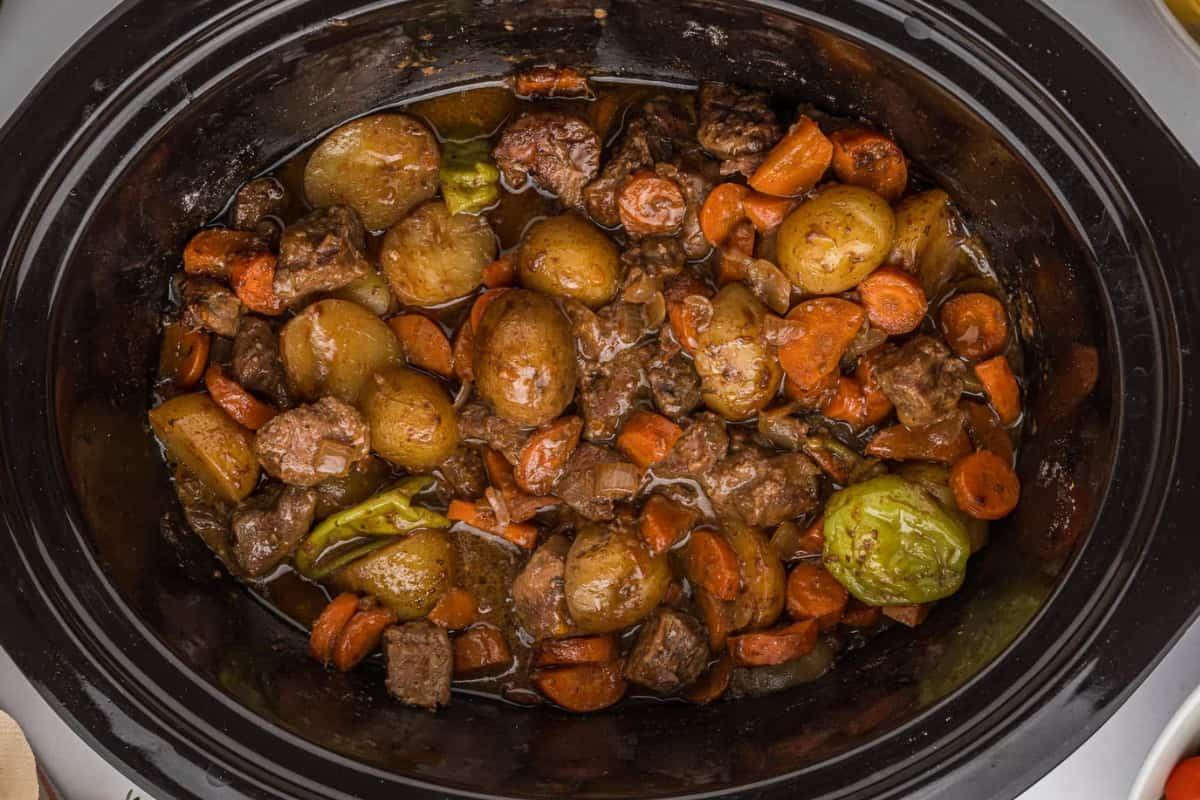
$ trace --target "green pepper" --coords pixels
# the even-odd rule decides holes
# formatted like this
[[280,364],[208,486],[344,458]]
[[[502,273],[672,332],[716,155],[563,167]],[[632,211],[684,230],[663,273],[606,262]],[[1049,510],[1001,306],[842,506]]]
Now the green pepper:
[[450,214],[465,213],[477,214],[499,201],[498,185],[500,174],[490,157],[487,139],[475,139],[467,142],[446,142],[443,148],[440,172],[443,198]]
[[970,539],[960,520],[949,513],[921,487],[898,476],[890,475],[875,478],[836,492],[826,505],[824,559],[827,569],[853,595],[866,604],[878,606],[920,604],[935,601],[953,594],[962,584],[970,551]]
[[392,536],[423,528],[448,528],[451,522],[441,513],[411,505],[413,497],[433,485],[434,479],[429,476],[414,476],[402,480],[390,489],[350,508],[328,517],[309,533],[295,554],[294,566],[301,574],[314,579],[320,579],[347,564],[385,545],[387,539],[369,539],[363,543],[342,548],[331,557],[321,559],[334,546],[352,539],[373,536]]

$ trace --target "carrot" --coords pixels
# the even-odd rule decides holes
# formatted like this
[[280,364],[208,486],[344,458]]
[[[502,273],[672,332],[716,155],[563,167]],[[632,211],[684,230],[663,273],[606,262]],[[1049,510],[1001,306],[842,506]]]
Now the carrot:
[[1008,461],[989,451],[978,451],[959,460],[951,468],[949,481],[957,504],[961,510],[978,519],[995,520],[1008,515],[1016,507],[1020,493],[1020,481]]
[[238,255],[231,261],[229,275],[230,284],[240,301],[252,311],[269,316],[275,316],[284,312],[284,305],[274,290],[273,286],[276,269],[276,256],[267,252],[253,252]]
[[805,619],[776,630],[756,632],[730,637],[728,641],[729,651],[734,664],[738,666],[748,667],[777,665],[808,654],[816,644],[818,625],[814,619]]
[[714,652],[719,652],[725,648],[731,622],[727,603],[715,597],[700,587],[696,587],[694,591],[693,600],[708,633],[709,647]]
[[838,298],[823,297],[800,303],[787,315],[787,319],[794,321],[797,331],[793,338],[779,347],[780,363],[790,379],[802,390],[813,389],[837,369],[843,354],[859,333],[867,313],[860,305]]
[[684,699],[702,706],[714,702],[722,696],[728,688],[732,672],[732,663],[727,654],[722,653],[716,661],[691,685],[682,692]]
[[534,676],[533,681],[538,690],[553,702],[567,710],[581,713],[600,710],[618,702],[625,693],[626,683],[623,677],[623,662],[615,660],[600,664],[580,664],[538,671]]
[[982,403],[967,401],[960,405],[966,412],[968,431],[977,449],[989,451],[998,455],[1008,463],[1012,463],[1014,452],[1012,441],[1000,424],[993,410],[988,406]]
[[943,304],[939,314],[939,324],[946,341],[956,354],[965,358],[982,359],[994,355],[1002,349],[1008,338],[1008,324],[1005,308],[1000,301],[988,294],[974,292],[956,295]]
[[749,220],[744,219],[735,225],[729,235],[719,248],[720,253],[717,280],[718,285],[722,286],[729,283],[746,279],[747,267],[753,256],[756,239],[756,230]]
[[535,524],[527,522],[511,523],[505,526],[500,526],[493,513],[487,505],[459,499],[455,499],[450,501],[447,516],[450,520],[464,522],[480,530],[497,535],[525,549],[531,550],[537,542],[538,528]]
[[201,331],[194,331],[179,323],[172,323],[163,328],[160,351],[159,376],[181,389],[189,389],[196,385],[204,374],[210,351],[211,338],[208,333]]
[[516,482],[521,489],[535,495],[549,494],[579,442],[583,426],[582,418],[575,416],[566,416],[553,421],[534,432],[521,449],[514,474]]
[[882,615],[880,607],[867,605],[856,598],[851,597],[841,617],[841,623],[850,627],[861,628],[871,627],[878,623]]
[[849,599],[848,591],[820,564],[813,562],[801,562],[792,569],[787,581],[787,607],[789,615],[794,619],[815,619],[821,630],[828,630],[836,626],[841,618]]
[[502,256],[489,264],[484,269],[482,279],[484,286],[489,288],[506,287],[511,286],[515,281],[516,275],[515,261],[511,254]]
[[478,612],[478,605],[477,600],[471,592],[455,587],[450,587],[441,597],[427,616],[430,621],[446,629],[455,630],[467,627],[475,620]]
[[350,670],[378,647],[385,629],[397,622],[397,615],[388,608],[372,608],[358,611],[341,630],[333,650],[332,662],[339,671],[345,672]]
[[892,139],[877,132],[859,128],[852,128],[834,132],[830,137],[833,146],[832,165],[838,180],[844,183],[868,188],[892,202],[899,199],[908,183],[908,171],[904,154]]
[[867,412],[867,402],[861,384],[854,378],[839,376],[836,392],[820,413],[825,417],[846,422],[856,431],[866,426]]
[[679,580],[673,580],[669,583],[660,605],[678,609],[685,605],[687,599],[684,593],[682,585]]
[[498,629],[490,626],[478,626],[465,631],[453,639],[453,670],[456,675],[471,674],[494,670],[512,663],[511,652],[503,635]]
[[625,422],[616,438],[616,448],[638,466],[644,469],[665,458],[683,432],[680,427],[662,415],[639,409]]
[[226,376],[221,366],[213,363],[205,373],[205,385],[214,402],[227,414],[242,426],[251,430],[257,430],[275,417],[277,412],[269,405],[257,399],[239,384]]
[[808,553],[819,554],[823,552],[825,539],[824,534],[824,517],[823,514],[817,517],[802,534],[797,542],[798,548]]
[[928,616],[933,607],[931,603],[916,605],[888,606],[882,607],[882,615],[909,627],[914,628],[923,622]]
[[549,65],[532,67],[517,74],[513,82],[513,93],[520,97],[577,97],[590,95],[590,88],[586,77],[574,68]]
[[224,280],[228,278],[231,264],[235,256],[248,251],[264,249],[262,241],[255,233],[225,228],[207,228],[196,233],[188,243],[183,252],[184,271],[189,275],[200,275]]
[[877,425],[889,416],[893,408],[891,401],[883,391],[877,379],[875,368],[875,358],[879,351],[875,350],[860,357],[855,372],[855,376],[863,393],[866,409],[866,416],[864,422],[866,426]]
[[807,191],[817,184],[830,166],[833,154],[833,145],[812,119],[803,116],[790,127],[787,133],[768,153],[766,157],[747,182],[754,190],[771,195],[787,197],[795,196]]
[[674,234],[683,223],[687,203],[681,188],[676,182],[648,170],[640,170],[627,178],[622,186],[617,199],[619,217],[624,228],[631,236],[642,237]]
[[309,641],[311,654],[322,663],[328,665],[333,657],[334,648],[343,629],[358,610],[359,597],[352,593],[346,592],[338,595],[324,609],[313,624]]
[[740,589],[740,566],[738,558],[731,546],[720,534],[710,530],[698,530],[693,533],[687,548],[685,564],[685,572],[689,580],[709,593],[717,599],[729,601],[735,599]]
[[781,198],[757,192],[752,192],[744,199],[743,204],[745,215],[758,231],[765,234],[780,226],[795,204],[791,198]]
[[701,230],[708,242],[714,246],[721,246],[730,235],[737,224],[746,218],[744,202],[750,192],[745,186],[735,183],[722,183],[709,192],[700,210],[699,219]]
[[1006,356],[997,356],[993,358],[975,365],[975,373],[981,382],[986,393],[1002,424],[1007,426],[1014,424],[1021,415],[1020,390]]
[[454,371],[454,358],[449,340],[435,321],[423,315],[414,313],[401,315],[388,320],[388,324],[400,341],[407,361],[414,366],[433,372],[444,377],[450,377]]
[[538,642],[534,650],[533,661],[535,666],[550,666],[605,663],[615,660],[619,655],[619,647],[616,638],[610,634],[561,639],[548,639]]
[[485,447],[482,454],[485,470],[490,484],[500,492],[506,498],[516,496],[520,491],[515,480],[513,468],[504,456],[497,451],[489,447]]
[[890,335],[898,335],[908,333],[916,329],[924,318],[929,304],[918,278],[905,271],[894,267],[880,267],[859,283],[857,288],[871,325]]
[[838,390],[841,376],[838,371],[834,370],[818,379],[817,384],[811,388],[802,389],[792,380],[785,376],[783,386],[784,395],[790,400],[798,404],[798,410],[808,412],[818,412],[828,405]]
[[453,345],[453,364],[455,376],[464,383],[473,380],[473,330],[468,320],[461,325]]
[[697,278],[690,275],[686,275],[669,284],[663,293],[666,301],[668,318],[675,338],[684,349],[694,353],[698,346],[696,321],[693,313],[686,300],[689,296],[696,295],[708,297],[710,292],[707,286]]
[[642,510],[639,527],[643,539],[654,554],[663,554],[685,536],[697,519],[695,512],[659,494],[655,494],[650,496]]
[[916,460],[931,461],[950,464],[972,451],[970,440],[962,426],[952,429],[940,422],[930,426],[910,427],[896,425],[880,430],[870,441],[865,450],[865,454],[895,461]]
[[481,321],[487,308],[493,301],[507,292],[510,291],[510,287],[498,287],[488,289],[481,293],[475,301],[470,312],[470,323],[472,331],[478,330]]

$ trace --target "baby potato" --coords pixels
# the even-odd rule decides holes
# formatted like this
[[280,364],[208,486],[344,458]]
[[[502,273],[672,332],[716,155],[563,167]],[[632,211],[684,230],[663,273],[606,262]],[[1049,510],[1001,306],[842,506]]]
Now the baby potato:
[[169,458],[182,464],[206,486],[226,501],[235,503],[247,497],[255,488],[259,473],[259,466],[252,447],[253,434],[239,425],[206,394],[192,393],[177,396],[149,411],[149,420],[156,435],[165,447]]
[[333,581],[340,590],[373,595],[379,602],[396,613],[401,620],[415,619],[428,613],[453,582],[453,549],[445,531],[436,529],[419,530],[348,565],[335,573]]
[[367,229],[380,230],[393,225],[419,204],[434,196],[438,188],[440,159],[438,143],[428,128],[416,119],[405,114],[381,113],[351,121],[331,132],[311,154],[304,171],[304,189],[310,203],[316,207],[341,204],[351,206],[359,215]]
[[355,280],[341,288],[328,293],[329,297],[353,302],[382,317],[396,311],[398,306],[385,278],[377,271],[372,270],[363,277]]
[[769,626],[778,618],[784,606],[786,594],[786,578],[782,562],[771,546],[768,539],[762,531],[733,520],[724,520],[723,533],[738,557],[741,568],[741,591],[734,600],[733,619],[743,621],[746,628],[757,629]]
[[794,285],[807,294],[835,294],[851,289],[881,264],[891,248],[896,222],[892,210],[883,198],[871,191],[860,187],[835,184],[827,187],[794,210],[784,221],[779,231],[776,246],[779,265]]
[[566,598],[571,617],[581,633],[601,633],[619,630],[635,623],[650,613],[662,600],[672,579],[672,573],[666,556],[651,553],[636,534],[624,528],[607,528],[601,525],[589,524],[578,531],[568,553],[564,574]]
[[958,252],[959,242],[954,230],[955,216],[947,193],[939,188],[905,198],[895,209],[896,234],[886,263],[919,275],[926,296],[933,298],[939,295],[958,266]]
[[372,449],[388,461],[412,470],[421,470],[437,466],[454,452],[459,442],[456,413],[449,396],[441,384],[432,377],[403,366],[393,365],[380,370],[366,380],[359,398],[360,406],[370,426]]
[[284,326],[280,335],[280,353],[289,387],[305,400],[313,401],[330,394],[350,404],[356,403],[365,380],[383,366],[402,361],[403,355],[400,343],[389,326],[362,306],[345,300],[325,299],[311,304]]
[[470,293],[481,284],[484,268],[495,259],[497,252],[496,238],[484,217],[468,214],[451,215],[440,199],[422,205],[387,231],[382,244],[381,263],[391,289],[405,304],[420,306],[437,305]]
[[702,398],[708,407],[730,420],[747,419],[767,405],[776,394],[782,378],[782,370],[774,347],[767,344],[764,333],[764,320],[769,312],[743,283],[729,283],[711,301],[713,311],[710,324],[696,335],[698,346],[694,355],[696,369],[701,378]]
[[576,381],[575,346],[568,322],[553,300],[545,295],[527,290],[516,289],[505,292],[489,304],[474,335],[472,361],[478,392],[495,413],[519,425],[537,426],[558,417],[573,400]]
[[606,304],[616,292],[620,276],[618,251],[615,245],[601,230],[578,214],[566,213],[558,216],[540,220],[528,229],[517,256],[517,266],[520,283],[527,288],[555,296],[575,299],[593,308]]

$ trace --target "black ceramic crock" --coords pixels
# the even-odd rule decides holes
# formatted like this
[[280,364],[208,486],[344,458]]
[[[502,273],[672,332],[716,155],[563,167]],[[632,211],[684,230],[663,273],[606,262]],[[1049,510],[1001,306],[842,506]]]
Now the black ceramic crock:
[[[1011,0],[664,0],[355,2],[351,0],[195,0],[186,4],[129,0],[94,29],[53,70],[0,133],[0,633],[0,641],[49,702],[97,751],[157,797],[683,797],[735,793],[764,798],[1011,798],[1056,764],[1117,708],[1195,615],[1200,596],[1194,502],[1200,493],[1199,427],[1191,401],[1200,293],[1200,170],[1110,65],[1041,4]],[[951,192],[987,245],[1019,305],[1029,378],[1022,507],[974,561],[968,586],[915,633],[885,634],[821,682],[770,698],[709,706],[645,703],[582,718],[462,695],[440,716],[404,709],[384,698],[378,671],[328,676],[303,657],[303,633],[220,572],[198,541],[184,532],[144,419],[166,277],[189,233],[216,213],[237,184],[346,118],[387,104],[500,76],[522,62],[581,64],[597,75],[685,84],[700,79],[729,79],[888,125],[922,169]],[[1077,378],[1089,347],[1099,354],[1098,383],[1085,399]]]

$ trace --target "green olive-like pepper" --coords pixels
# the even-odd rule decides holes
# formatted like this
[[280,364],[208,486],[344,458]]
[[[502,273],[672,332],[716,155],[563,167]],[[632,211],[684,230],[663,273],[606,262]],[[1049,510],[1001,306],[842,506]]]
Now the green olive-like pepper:
[[836,492],[826,505],[824,559],[827,569],[851,594],[866,604],[877,606],[920,604],[935,601],[953,594],[962,584],[971,547],[968,535],[961,521],[949,513],[921,487],[895,474],[872,479]]
[[443,199],[450,214],[466,213],[478,214],[498,201],[500,173],[490,159],[487,140],[475,139],[464,142],[446,142],[443,148],[440,171]]

